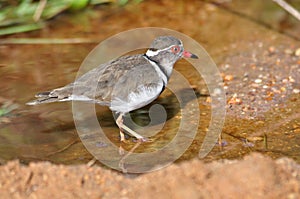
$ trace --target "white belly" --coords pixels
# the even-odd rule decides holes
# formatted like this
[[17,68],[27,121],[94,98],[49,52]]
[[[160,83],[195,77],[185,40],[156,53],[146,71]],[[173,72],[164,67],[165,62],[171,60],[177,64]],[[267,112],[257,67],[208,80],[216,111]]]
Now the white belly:
[[137,109],[147,105],[153,101],[158,97],[161,92],[163,88],[163,83],[158,83],[160,84],[156,84],[156,86],[146,87],[143,85],[139,86],[135,91],[128,94],[127,98],[123,99],[116,97],[111,101],[110,108],[111,110],[123,113],[126,113]]

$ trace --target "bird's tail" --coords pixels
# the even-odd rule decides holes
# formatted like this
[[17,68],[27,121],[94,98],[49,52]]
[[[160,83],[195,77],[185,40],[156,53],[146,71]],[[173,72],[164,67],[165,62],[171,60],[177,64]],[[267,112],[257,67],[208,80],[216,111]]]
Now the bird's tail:
[[76,101],[95,102],[101,104],[105,104],[106,106],[106,103],[101,101],[100,102],[96,102],[93,98],[88,98],[90,97],[83,95],[85,94],[74,95],[73,92],[73,85],[71,84],[69,85],[64,87],[53,89],[55,90],[38,93],[34,96],[38,99],[36,99],[25,104],[30,105],[37,105],[46,103],[59,102],[72,101]]
[[28,105],[36,105],[46,103],[56,102],[60,100],[57,98],[59,97],[50,95],[51,93],[51,91],[47,91],[45,92],[38,93],[34,96],[38,99],[25,103]]

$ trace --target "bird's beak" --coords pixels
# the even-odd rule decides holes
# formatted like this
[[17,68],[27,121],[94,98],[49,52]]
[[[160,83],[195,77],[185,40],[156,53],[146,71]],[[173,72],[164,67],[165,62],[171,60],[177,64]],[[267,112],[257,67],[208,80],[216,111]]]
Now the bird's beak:
[[183,57],[188,58],[198,59],[198,56],[195,55],[189,52],[184,50],[183,53]]

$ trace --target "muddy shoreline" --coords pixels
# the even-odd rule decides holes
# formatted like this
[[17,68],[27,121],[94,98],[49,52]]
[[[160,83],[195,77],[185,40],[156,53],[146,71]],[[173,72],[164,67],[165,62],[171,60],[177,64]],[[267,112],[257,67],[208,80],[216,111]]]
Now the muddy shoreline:
[[224,160],[205,163],[198,159],[184,162],[176,165],[174,164],[164,169],[142,175],[123,174],[97,166],[89,167],[86,165],[77,165],[69,166],[52,164],[48,162],[42,162],[30,163],[28,166],[22,165],[17,161],[11,161],[4,165],[0,166],[0,192],[1,198],[114,198],[212,198],[300,198],[300,165],[288,158],[282,158],[275,160],[257,153],[253,153],[242,160]]

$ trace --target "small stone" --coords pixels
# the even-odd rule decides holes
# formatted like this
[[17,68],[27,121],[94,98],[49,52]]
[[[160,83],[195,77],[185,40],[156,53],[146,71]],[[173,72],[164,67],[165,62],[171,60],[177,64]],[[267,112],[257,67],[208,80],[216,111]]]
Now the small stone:
[[242,99],[237,97],[237,96],[236,92],[232,97],[232,98],[229,99],[227,103],[232,105],[233,104],[238,104],[238,105],[242,104]]
[[252,83],[251,86],[256,88],[259,87],[259,84],[255,83]]
[[225,75],[224,80],[227,81],[232,81],[233,79],[233,75]]
[[274,94],[273,92],[269,91],[268,91],[266,95],[265,100],[269,100],[267,101],[273,100]]
[[274,46],[270,46],[268,50],[270,54],[271,53],[274,53],[275,51],[275,47]]
[[279,58],[277,59],[276,60],[276,65],[279,65],[281,61]]
[[262,82],[262,80],[260,79],[255,79],[255,81],[254,82],[258,84]]
[[300,55],[300,48],[298,48],[297,50],[296,48],[295,55],[299,57]]
[[263,84],[263,88],[266,89],[270,86],[264,85]]
[[300,89],[293,89],[292,93],[293,92],[295,94],[299,94],[300,93]]
[[295,81],[295,79],[291,76],[288,77],[289,81],[289,82],[294,83]]

